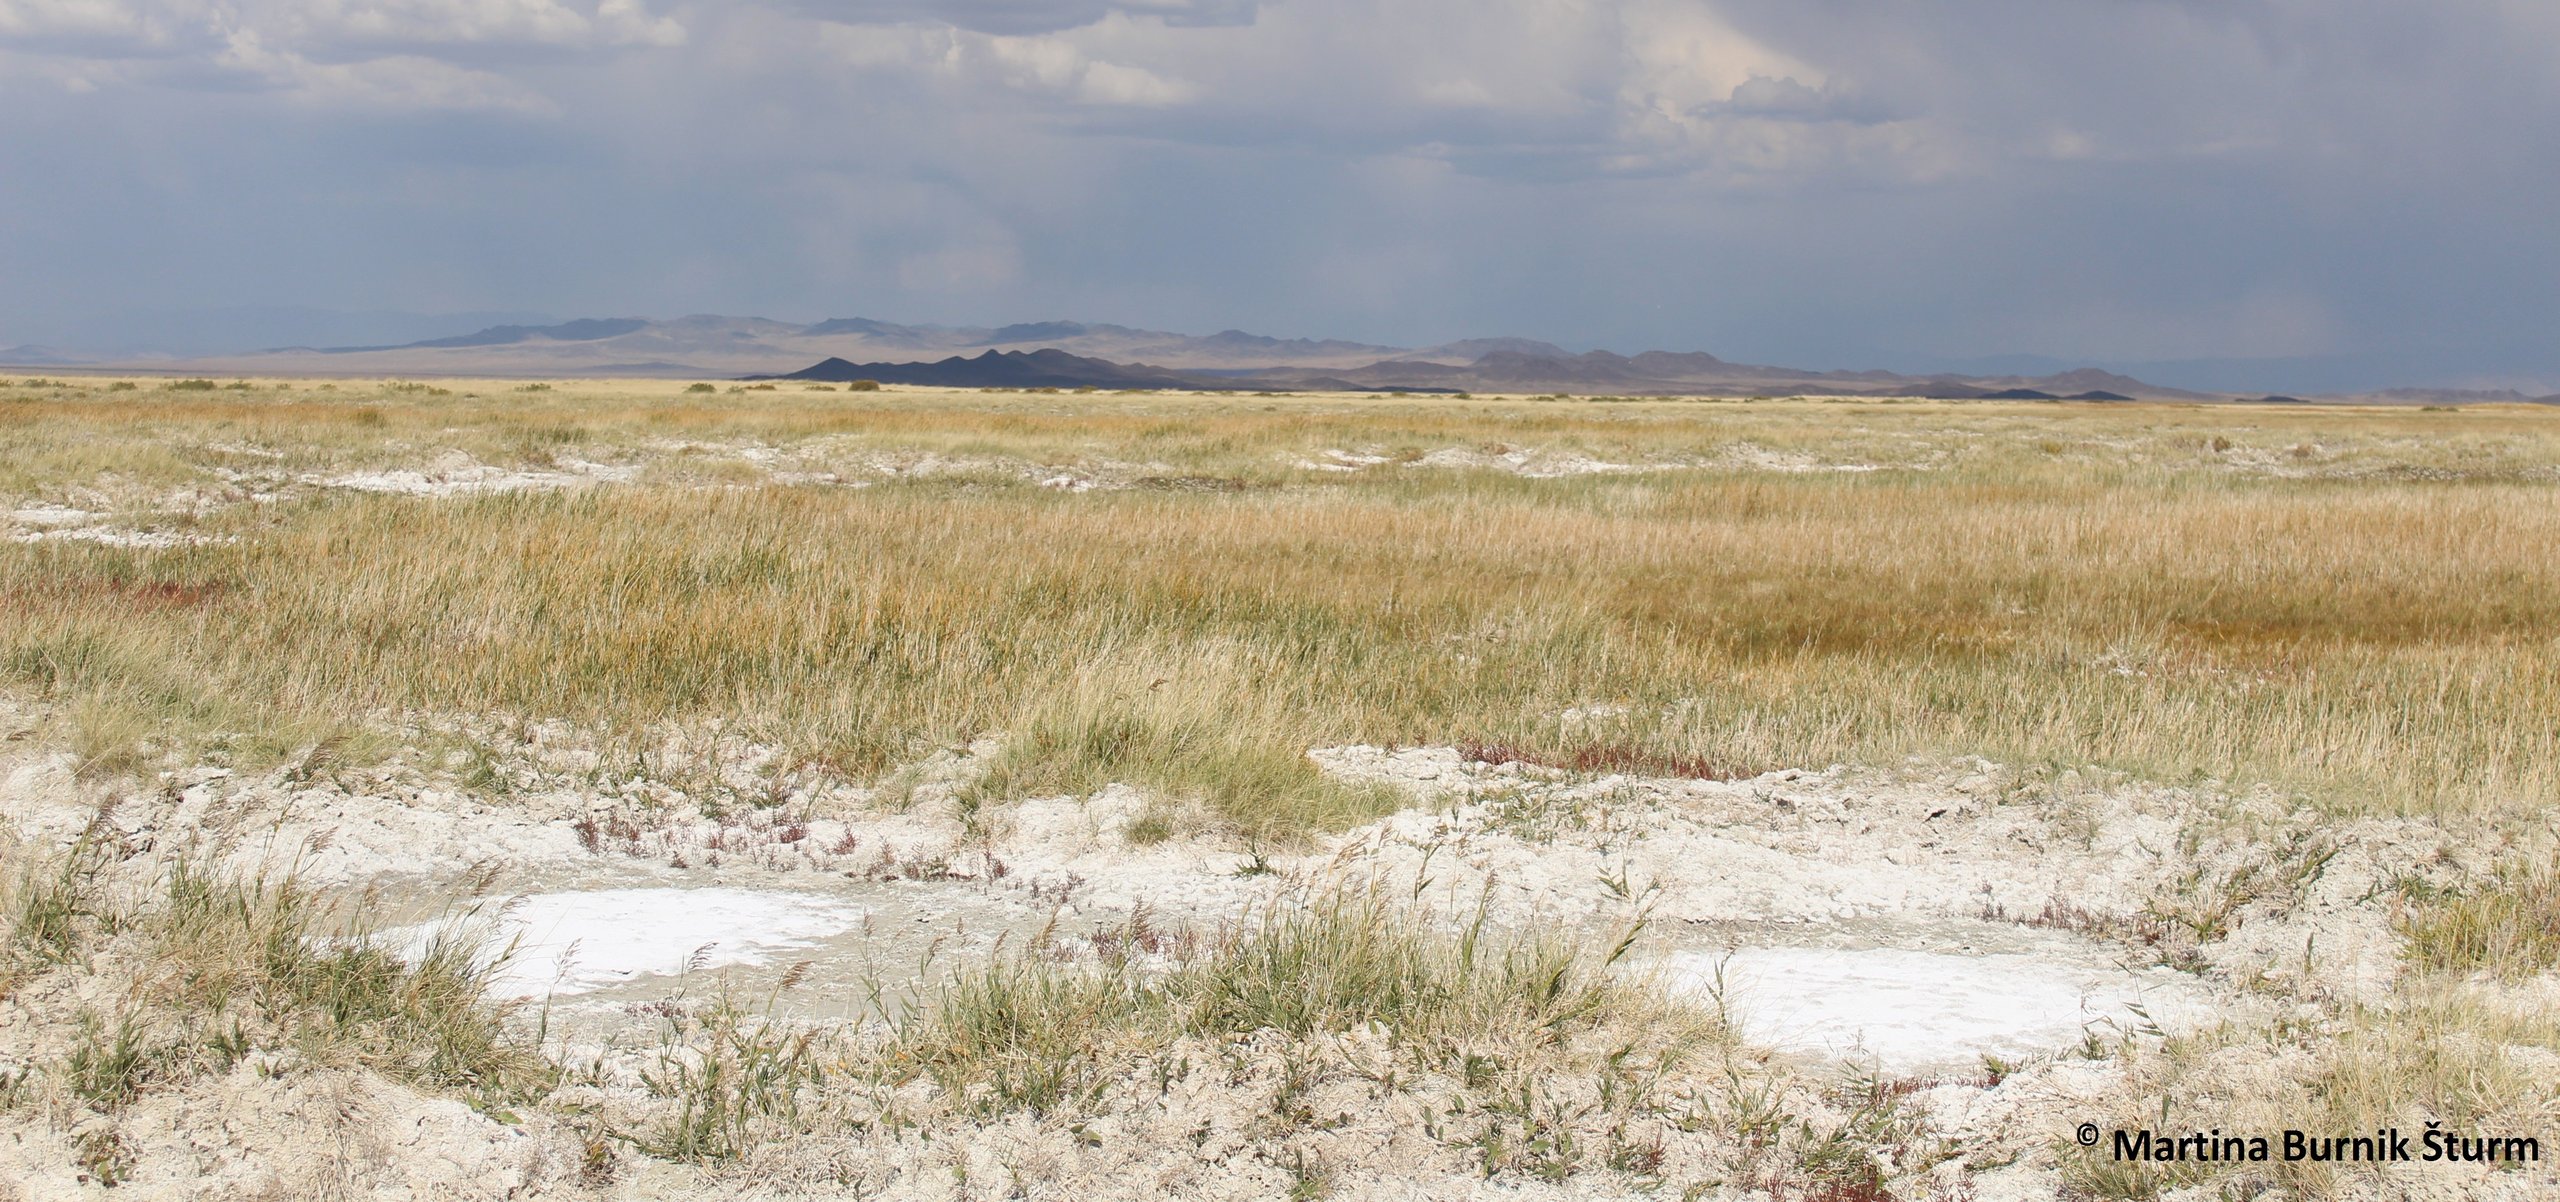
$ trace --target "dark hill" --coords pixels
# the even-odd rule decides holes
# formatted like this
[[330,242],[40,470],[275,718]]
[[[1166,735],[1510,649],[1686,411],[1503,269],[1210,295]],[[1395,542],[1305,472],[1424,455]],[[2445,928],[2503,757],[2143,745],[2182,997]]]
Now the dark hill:
[[832,382],[861,380],[943,387],[1070,387],[1215,390],[1232,386],[1143,365],[1125,365],[1073,355],[1053,348],[1027,352],[987,351],[973,358],[954,356],[932,363],[853,363],[833,357],[799,372],[764,378]]
[[1884,396],[1923,399],[1970,400],[1986,398],[1990,391],[1951,380],[1932,380],[1892,389],[1879,394]]

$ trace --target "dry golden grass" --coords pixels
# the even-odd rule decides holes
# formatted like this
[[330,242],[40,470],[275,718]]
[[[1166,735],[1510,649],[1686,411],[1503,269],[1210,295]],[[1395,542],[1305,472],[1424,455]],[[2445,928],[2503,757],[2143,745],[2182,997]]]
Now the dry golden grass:
[[[1329,789],[1302,757],[1324,743],[1497,742],[1552,757],[1614,753],[1737,769],[1959,753],[2278,783],[2350,809],[2442,813],[2537,805],[2560,787],[2560,510],[2551,506],[2560,414],[1784,403],[1596,404],[773,393],[711,399],[579,391],[466,397],[299,383],[282,392],[46,391],[0,404],[17,494],[28,501],[135,492],[134,481],[190,496],[192,532],[237,541],[155,550],[58,542],[0,547],[0,668],[121,728],[119,711],[282,748],[346,718],[404,710],[568,716],[622,729],[717,715],[861,775],[933,746],[996,731],[1016,736],[994,786],[1008,791],[1084,789],[1114,779],[1207,799],[1246,825],[1339,824],[1383,803]],[[649,469],[643,483],[568,492],[409,499],[303,487],[268,505],[220,504],[261,479],[422,463],[456,450],[488,464],[610,463]],[[1492,469],[1310,470],[1299,459],[1346,446],[1400,458],[1493,445],[1696,467],[1535,480]],[[839,469],[925,454],[945,467],[857,488],[774,483],[773,465]],[[1048,467],[1105,472],[1129,487],[1069,494],[1030,483]],[[1753,464],[1781,453],[1792,467],[1926,462],[1929,470],[1777,471]],[[1559,712],[1596,703],[1627,707],[1610,722],[1560,724]]]
[[[468,937],[436,937],[408,953],[374,938],[361,913],[351,913],[292,880],[240,880],[180,859],[157,860],[84,838],[64,856],[9,863],[12,878],[0,882],[0,996],[23,1022],[20,1072],[0,1075],[0,1111],[18,1103],[31,1078],[51,1083],[65,1102],[108,1113],[146,1092],[223,1074],[251,1055],[291,1055],[305,1063],[359,1066],[426,1087],[447,1089],[488,1102],[533,1096],[548,1088],[551,1068],[534,1042],[509,1028],[510,1007],[487,994],[496,967]],[[56,1063],[39,1059],[42,1017],[77,1007],[80,1032]]]
[[[1962,754],[2290,789],[2340,814],[2419,814],[2506,833],[2547,823],[2560,771],[2560,412],[1794,402],[1575,402],[688,391],[683,384],[397,385],[301,381],[233,389],[0,388],[0,505],[69,505],[177,539],[158,549],[51,538],[30,518],[0,551],[0,685],[46,694],[88,767],[114,774],[174,751],[268,758],[398,714],[563,717],[639,739],[663,724],[720,720],[856,777],[888,774],[929,748],[992,733],[1008,739],[977,801],[1130,782],[1168,801],[1200,800],[1252,834],[1346,825],[1395,803],[1318,775],[1305,751],[1352,741],[1478,745],[1553,763],[1732,771]],[[2529,1126],[2550,1116],[2553,1098],[2501,1048],[2560,1045],[2547,1016],[2507,1006],[2462,982],[2473,971],[2527,977],[2552,965],[2553,877],[2523,855],[2496,877],[2408,904],[2415,974],[2390,1005],[2208,1033],[2150,1062],[2158,1099],[2220,1089],[2228,1057],[2259,1054],[2278,1067],[2169,1118],[2368,1126],[2419,1113]],[[349,491],[346,474],[458,465],[531,471],[548,490],[426,497]],[[943,1068],[979,1080],[1010,1045],[955,1025]],[[1562,470],[1594,460],[1652,470],[1524,479],[1509,454]],[[2090,1171],[2083,1187],[2128,1197],[2171,1183]],[[1038,997],[988,994],[976,1012],[1005,1019]]]

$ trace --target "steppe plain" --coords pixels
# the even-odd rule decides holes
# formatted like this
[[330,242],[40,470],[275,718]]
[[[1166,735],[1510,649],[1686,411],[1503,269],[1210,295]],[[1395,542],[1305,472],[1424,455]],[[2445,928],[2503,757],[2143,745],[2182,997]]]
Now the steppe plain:
[[0,381],[0,1198],[1584,1198],[2521,1198],[2560,1195],[2552,1161],[2411,1165],[2117,1161],[2075,1129],[2363,1134],[2381,1126],[2560,1139],[2560,870],[2560,410],[2140,404],[939,392],[623,382],[93,379]]

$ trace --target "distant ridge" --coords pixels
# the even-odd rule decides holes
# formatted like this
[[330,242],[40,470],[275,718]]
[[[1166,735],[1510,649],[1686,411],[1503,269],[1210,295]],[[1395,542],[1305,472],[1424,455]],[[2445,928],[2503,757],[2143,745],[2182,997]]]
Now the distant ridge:
[[469,334],[391,346],[321,348],[320,354],[345,354],[408,349],[493,347],[518,344],[539,339],[561,342],[600,341],[639,331],[651,324],[646,318],[616,318],[612,319],[581,319],[551,326],[504,325],[491,327]]
[[1408,361],[1471,364],[1488,354],[1502,352],[1534,357],[1571,358],[1573,353],[1552,343],[1517,337],[1496,337],[1461,340],[1406,353],[1398,358]]
[[867,379],[949,387],[1057,387],[1602,395],[1843,396],[2041,400],[2229,400],[2223,396],[2160,387],[2104,370],[2083,369],[2048,375],[1911,375],[1879,370],[1816,370],[1736,362],[1701,351],[1572,352],[1553,343],[1518,337],[1471,338],[1418,350],[1340,340],[1282,339],[1229,328],[1205,336],[1065,319],[980,327],[911,325],[851,315],[806,323],[699,313],[674,319],[589,318],[544,325],[508,324],[392,347],[305,348],[151,363],[153,370],[243,374],[311,372],[427,376],[618,376],[668,374],[697,378]]
[[1086,334],[1091,328],[1082,323],[1067,321],[1047,321],[1008,325],[995,330],[985,338],[985,343],[989,345],[1052,341],[1077,337]]
[[932,363],[855,363],[835,356],[795,373],[748,378],[825,382],[847,382],[858,380],[945,387],[1073,387],[1162,389],[1214,389],[1227,386],[1141,365],[1125,365],[1073,355],[1052,348],[1029,352],[987,351],[973,358],[954,356]]
[[[1029,352],[988,350],[974,357],[953,356],[934,362],[855,362],[836,356],[797,372],[743,377],[750,380],[857,381],[958,388],[1023,387],[1218,391],[1285,388],[1290,390],[1440,393],[1550,391],[1588,394],[1681,395],[1712,393],[1775,395],[1870,395],[1940,399],[2050,401],[2129,401],[2127,394],[2095,390],[2070,395],[2029,387],[1995,388],[1950,377],[1864,392],[1839,383],[1774,369],[1732,365],[1708,355],[1651,354],[1632,358],[1607,353],[1532,355],[1510,350],[1489,351],[1469,366],[1399,359],[1345,372],[1279,369],[1183,372],[1144,364],[1125,364],[1046,348]],[[1881,373],[1853,373],[1862,384],[1893,383],[1908,379]],[[1743,379],[1771,375],[1790,377],[1774,383],[1743,384]]]
[[[1652,395],[1833,395],[1941,399],[2098,400],[2162,399],[2211,400],[2211,395],[2158,387],[2102,370],[2082,369],[2044,377],[1915,377],[1880,371],[1816,371],[1734,363],[1706,353],[1647,352],[1630,357],[1599,350],[1577,355],[1543,344],[1541,352],[1518,349],[1526,340],[1482,340],[1487,347],[1468,363],[1454,364],[1418,358],[1393,359],[1350,370],[1320,373],[1365,389],[1433,389],[1487,392]],[[1318,373],[1287,368],[1223,374],[1264,387],[1314,388]]]
[[811,336],[825,336],[843,334],[852,334],[874,337],[906,338],[915,336],[919,331],[915,328],[863,318],[840,318],[822,321],[803,328],[801,334]]

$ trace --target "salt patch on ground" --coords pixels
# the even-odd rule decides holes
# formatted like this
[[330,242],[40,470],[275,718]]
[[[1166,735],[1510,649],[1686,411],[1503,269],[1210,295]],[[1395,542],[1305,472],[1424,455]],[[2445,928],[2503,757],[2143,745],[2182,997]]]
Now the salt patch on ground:
[[[529,895],[511,900],[478,927],[493,950],[513,945],[513,954],[500,968],[493,991],[507,997],[577,994],[607,988],[646,976],[675,976],[689,969],[765,965],[781,953],[808,949],[855,928],[865,917],[864,907],[810,894],[717,887],[713,888],[633,888]],[[451,925],[437,922],[388,933],[388,938],[414,948]]]
[[80,524],[99,519],[106,515],[75,508],[46,504],[12,510],[10,516],[12,520],[21,525],[47,528]]
[[92,542],[108,546],[160,549],[182,546],[213,545],[235,541],[232,537],[160,531],[138,531],[101,527],[77,527],[16,534],[13,540],[24,543],[74,541]]
[[611,465],[567,458],[556,459],[556,470],[511,470],[480,463],[461,453],[447,453],[422,469],[401,469],[351,473],[332,476],[307,475],[300,478],[303,483],[363,492],[423,496],[443,496],[570,488],[602,482],[621,482],[636,478],[639,468],[627,465]]
[[1669,958],[1674,987],[1701,994],[1713,992],[1721,975],[1725,1011],[1748,1040],[1783,1051],[1868,1062],[1891,1074],[1978,1070],[1985,1054],[2013,1060],[2078,1047],[2092,1028],[2104,1035],[2178,1023],[2203,1004],[2191,982],[2168,968],[2140,974],[2117,967],[2083,966],[2022,954],[1961,955],[1888,948],[1763,947],[1723,953],[1682,953]]

